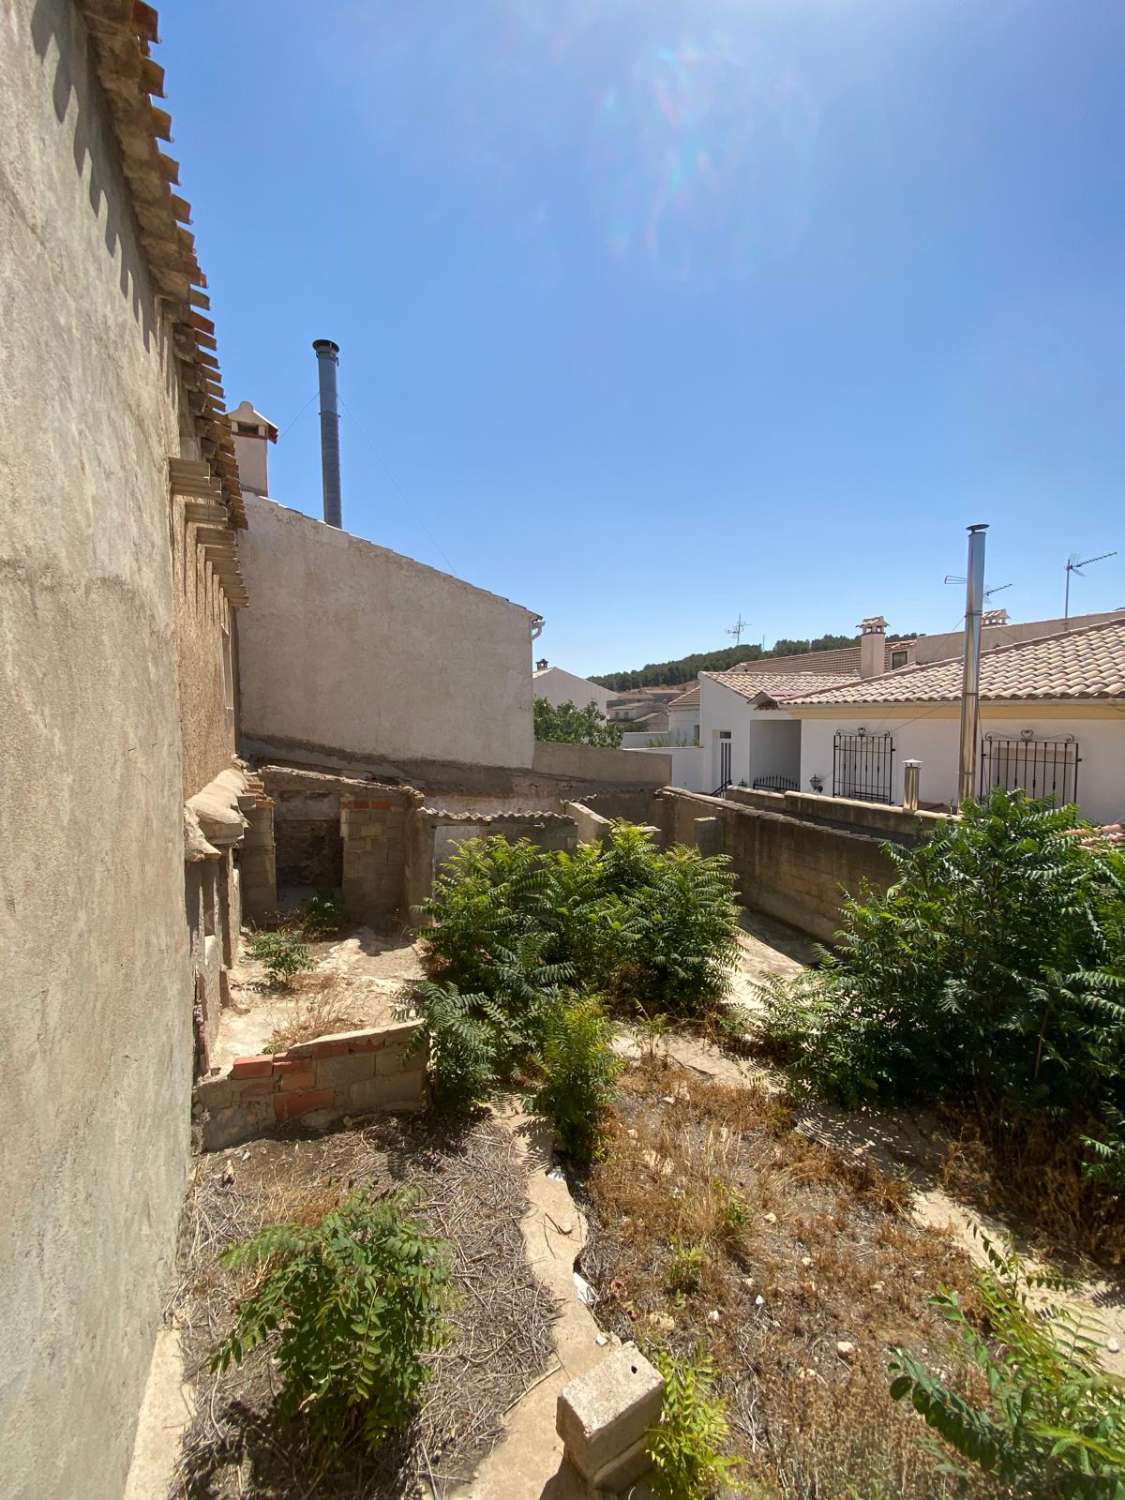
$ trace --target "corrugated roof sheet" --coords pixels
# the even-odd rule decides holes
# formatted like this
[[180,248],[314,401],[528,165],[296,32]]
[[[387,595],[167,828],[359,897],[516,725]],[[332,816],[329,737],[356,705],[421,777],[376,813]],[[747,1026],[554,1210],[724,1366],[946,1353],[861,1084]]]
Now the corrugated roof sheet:
[[[983,701],[1056,700],[1101,700],[1125,698],[1125,613],[1119,618],[1097,625],[997,647],[981,656],[980,696]],[[940,662],[900,669],[879,676],[801,695],[791,701],[807,705],[954,702],[961,698],[962,658],[952,657]]]

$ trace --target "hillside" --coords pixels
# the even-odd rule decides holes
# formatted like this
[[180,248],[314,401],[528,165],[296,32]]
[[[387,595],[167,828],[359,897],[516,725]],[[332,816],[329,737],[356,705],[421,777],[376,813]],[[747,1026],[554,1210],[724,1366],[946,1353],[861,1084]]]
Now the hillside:
[[[829,634],[809,640],[778,639],[771,648],[764,650],[757,644],[731,646],[708,652],[695,653],[674,660],[647,664],[639,669],[619,671],[591,677],[591,681],[618,692],[633,688],[677,685],[693,682],[700,671],[717,671],[728,670],[739,662],[817,651],[843,648],[858,643],[855,635]],[[917,633],[904,633],[888,636],[888,640],[914,639]]]

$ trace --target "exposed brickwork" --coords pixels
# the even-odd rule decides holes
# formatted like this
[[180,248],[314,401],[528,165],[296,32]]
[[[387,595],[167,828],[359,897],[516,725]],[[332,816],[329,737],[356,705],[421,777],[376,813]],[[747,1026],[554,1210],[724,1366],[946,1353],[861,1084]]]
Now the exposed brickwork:
[[332,1034],[296,1045],[285,1053],[238,1058],[227,1074],[208,1077],[195,1086],[192,1117],[202,1128],[202,1143],[205,1150],[221,1149],[254,1136],[266,1128],[321,1110],[337,1113],[420,1109],[426,1100],[426,1055],[419,1022],[409,1021],[345,1033]]

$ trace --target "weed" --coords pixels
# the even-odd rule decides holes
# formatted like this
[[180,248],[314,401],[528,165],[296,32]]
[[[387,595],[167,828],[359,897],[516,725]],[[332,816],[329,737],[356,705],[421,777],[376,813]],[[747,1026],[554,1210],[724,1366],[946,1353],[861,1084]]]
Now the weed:
[[301,915],[301,926],[305,937],[315,939],[338,935],[346,923],[346,912],[342,899],[333,892],[319,892],[306,902]]
[[729,1244],[737,1242],[745,1230],[749,1220],[749,1211],[745,1198],[738,1189],[718,1179],[714,1184],[716,1200],[715,1233],[719,1239]]
[[1029,1294],[1042,1289],[1060,1290],[1059,1278],[1028,1274],[1016,1255],[1004,1255],[982,1236],[989,1264],[976,1274],[984,1318],[983,1333],[969,1318],[956,1291],[946,1289],[930,1300],[955,1331],[962,1349],[986,1380],[975,1399],[950,1390],[942,1376],[933,1374],[914,1354],[900,1347],[892,1353],[890,1394],[895,1401],[908,1397],[925,1422],[964,1458],[1018,1493],[1058,1500],[1089,1496],[1117,1500],[1125,1493],[1125,1382],[1101,1369],[1091,1335],[1064,1306],[1033,1306]]
[[705,1247],[699,1244],[692,1245],[675,1244],[669,1261],[666,1280],[667,1289],[681,1304],[686,1296],[698,1292],[701,1287],[701,1276],[706,1260]]
[[211,1367],[219,1373],[240,1362],[275,1333],[279,1335],[276,1354],[283,1381],[278,1410],[286,1419],[302,1414],[325,1445],[337,1448],[358,1431],[372,1448],[406,1424],[429,1372],[422,1356],[445,1340],[444,1306],[448,1264],[446,1246],[424,1232],[410,1214],[411,1200],[401,1192],[377,1201],[360,1191],[313,1226],[288,1223],[267,1228],[224,1252],[222,1262],[231,1268],[258,1267],[262,1274],[256,1289],[240,1303],[234,1328],[213,1353]]
[[287,930],[257,932],[250,941],[250,953],[253,958],[262,962],[273,987],[286,989],[295,975],[312,967],[312,960],[308,949],[298,936]]
[[587,1166],[597,1153],[615,1079],[623,1066],[610,1047],[613,1029],[599,1004],[590,998],[560,1004],[543,1016],[540,1061],[545,1079],[533,1097],[534,1107],[553,1122],[563,1151],[576,1165]]
[[729,1429],[724,1403],[713,1395],[714,1368],[710,1360],[699,1350],[691,1360],[677,1360],[662,1351],[654,1351],[653,1360],[665,1380],[663,1407],[660,1422],[649,1434],[648,1451],[653,1463],[652,1487],[659,1500],[709,1500],[722,1489],[730,1490],[737,1460],[724,1455]]

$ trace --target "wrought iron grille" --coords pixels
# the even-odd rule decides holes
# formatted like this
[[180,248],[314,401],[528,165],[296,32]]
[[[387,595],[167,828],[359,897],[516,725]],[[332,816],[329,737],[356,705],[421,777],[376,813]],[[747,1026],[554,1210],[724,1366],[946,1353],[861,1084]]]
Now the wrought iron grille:
[[796,779],[782,774],[772,774],[755,778],[752,784],[752,789],[780,792],[799,790],[799,784]]
[[892,733],[872,734],[861,730],[854,732],[837,731],[834,736],[833,765],[833,795],[864,801],[890,803],[892,799],[892,774],[894,745]]
[[1031,734],[1010,738],[991,734],[982,737],[980,765],[980,793],[983,798],[995,787],[1011,790],[1022,789],[1033,798],[1052,798],[1057,805],[1077,801],[1078,767],[1080,760],[1078,743],[1072,735],[1053,740],[1035,739]]

